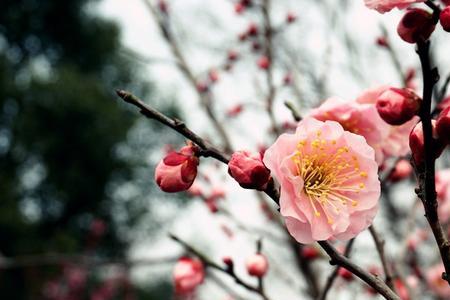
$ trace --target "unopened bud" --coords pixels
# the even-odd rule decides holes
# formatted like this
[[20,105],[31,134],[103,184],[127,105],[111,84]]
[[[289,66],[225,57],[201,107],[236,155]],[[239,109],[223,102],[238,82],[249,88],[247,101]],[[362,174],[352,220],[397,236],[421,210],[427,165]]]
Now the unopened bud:
[[342,278],[347,281],[352,281],[354,278],[353,274],[348,270],[342,267],[341,266],[338,270],[338,275]]
[[236,151],[232,156],[228,164],[229,170],[228,168],[229,173],[243,188],[250,189],[264,190],[266,188],[270,178],[270,171],[267,169],[262,161],[260,153],[254,154],[248,151]]
[[436,122],[436,131],[438,136],[440,140],[446,144],[450,144],[450,106],[449,106],[443,110],[439,115]]
[[419,112],[422,101],[420,97],[415,94],[412,90],[404,88],[403,89],[393,88],[389,88],[379,96],[377,100],[376,107],[381,118],[387,123],[391,125],[401,125],[412,119]]
[[264,70],[267,70],[269,67],[271,63],[268,57],[266,56],[262,56],[258,59],[257,63],[258,67]]
[[450,32],[450,6],[447,6],[446,8],[441,11],[440,16],[440,23],[444,30],[448,32]]
[[[409,141],[410,149],[411,149],[413,158],[416,164],[422,164],[424,160],[424,137],[422,125],[422,122],[419,122],[410,133]],[[436,121],[432,119],[432,124],[433,136],[432,141],[435,145],[430,148],[435,151],[434,155],[433,155],[435,159],[439,157],[442,153],[445,147],[445,145],[437,139],[436,128]]]
[[426,41],[431,35],[435,28],[435,25],[433,19],[432,14],[422,9],[416,8],[412,8],[405,13],[399,24],[397,28],[397,32],[401,38],[405,41],[409,43],[416,43]]
[[252,276],[261,278],[262,277],[267,273],[269,267],[267,258],[262,254],[255,254],[247,259],[246,263],[246,267],[248,274]]

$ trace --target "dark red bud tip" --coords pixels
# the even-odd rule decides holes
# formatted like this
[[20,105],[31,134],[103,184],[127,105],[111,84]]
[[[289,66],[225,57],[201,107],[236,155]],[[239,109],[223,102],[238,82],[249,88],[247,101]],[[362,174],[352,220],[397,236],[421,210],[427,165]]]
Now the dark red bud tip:
[[440,16],[440,23],[444,30],[448,32],[450,32],[450,6],[447,6],[446,8],[441,11]]
[[412,43],[424,42],[424,41],[428,40],[435,28],[432,14],[422,9],[416,8],[412,8],[405,13],[399,24],[397,28],[397,32],[399,35],[405,42]]

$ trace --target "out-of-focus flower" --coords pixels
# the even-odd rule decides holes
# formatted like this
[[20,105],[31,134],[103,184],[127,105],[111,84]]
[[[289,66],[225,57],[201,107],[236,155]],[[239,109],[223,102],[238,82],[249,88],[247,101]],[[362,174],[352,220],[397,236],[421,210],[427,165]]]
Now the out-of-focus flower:
[[450,144],[450,106],[449,106],[443,110],[439,115],[436,122],[436,132],[440,140],[447,144]]
[[262,277],[267,273],[269,265],[268,262],[267,258],[262,254],[255,254],[246,259],[246,268],[249,275],[256,277]]
[[438,215],[442,222],[446,222],[450,220],[450,169],[445,169],[436,172],[435,180],[437,196],[438,204]]
[[377,100],[376,106],[379,114],[384,121],[391,125],[401,125],[412,119],[419,112],[422,101],[420,97],[415,94],[412,90],[404,88],[404,89],[393,88],[391,87],[380,95]]
[[285,219],[287,228],[291,235],[300,243],[306,243],[333,238],[344,240],[354,237],[370,225],[378,209],[378,200],[380,193],[380,184],[378,177],[374,151],[367,143],[363,137],[344,130],[339,123],[332,121],[323,122],[310,117],[300,121],[295,134],[282,134],[266,152],[264,158],[264,162],[281,185],[280,204],[280,212]]
[[243,110],[244,106],[241,104],[237,104],[229,109],[226,113],[228,117],[235,117],[239,115]]
[[296,21],[297,20],[297,16],[292,12],[288,12],[286,16],[286,21],[289,25],[290,24]]
[[257,60],[257,64],[260,69],[267,70],[269,67],[271,63],[268,57],[266,56],[262,56]]
[[[409,143],[410,147],[415,163],[419,165],[423,163],[424,159],[424,137],[423,133],[422,122],[419,122],[410,133]],[[432,119],[433,142],[435,143],[434,152],[434,158],[438,158],[442,153],[445,148],[445,145],[437,139],[436,126],[436,121]]]
[[450,32],[450,6],[448,6],[442,10],[440,14],[440,23],[441,25],[445,31]]
[[400,37],[406,42],[415,44],[419,42],[428,40],[435,28],[435,24],[433,20],[432,14],[422,9],[415,8],[407,11],[401,20],[397,28],[397,32]]
[[241,187],[248,189],[264,190],[266,188],[270,178],[270,172],[265,166],[259,153],[252,153],[248,151],[235,151],[232,155],[230,160],[228,164],[228,171],[231,176],[238,182]]
[[347,281],[352,281],[354,278],[353,273],[352,273],[348,270],[342,267],[341,266],[338,270],[338,275],[342,278]]
[[199,163],[199,159],[196,155],[197,149],[193,144],[181,148],[180,152],[170,152],[157,166],[155,172],[155,180],[159,187],[165,192],[178,192],[187,190],[193,183],[197,174],[197,167]]
[[178,261],[175,266],[173,272],[173,277],[175,288],[176,294],[183,295],[189,294],[195,291],[195,290],[199,284],[203,283],[205,275],[203,264],[200,260],[193,258],[185,257],[181,257]]
[[406,8],[412,4],[414,3],[425,2],[425,0],[364,0],[365,4],[368,8],[376,10],[381,13],[383,13],[388,12],[394,8],[402,9]]
[[318,259],[316,258],[320,257],[320,251],[315,247],[311,245],[306,245],[301,248],[301,256],[306,259],[311,260]]
[[338,98],[330,98],[324,102],[321,106],[311,111],[309,115],[321,121],[331,120],[340,123],[345,130],[362,136],[366,139],[367,143],[375,150],[376,159],[379,164],[383,163],[384,157],[382,146],[385,139],[387,139],[390,129],[388,124],[381,119],[374,104],[360,103],[356,101],[345,101]]
[[425,275],[427,282],[428,285],[433,292],[440,297],[444,299],[448,299],[450,296],[450,288],[447,282],[443,279],[442,278],[442,274],[445,270],[443,264],[439,264],[430,268],[426,273]]
[[413,169],[409,161],[405,159],[400,159],[396,164],[394,168],[389,176],[389,180],[392,182],[397,182],[410,177],[413,171]]
[[396,278],[394,281],[394,286],[397,292],[397,293],[401,300],[410,300],[408,289],[405,284],[400,278]]

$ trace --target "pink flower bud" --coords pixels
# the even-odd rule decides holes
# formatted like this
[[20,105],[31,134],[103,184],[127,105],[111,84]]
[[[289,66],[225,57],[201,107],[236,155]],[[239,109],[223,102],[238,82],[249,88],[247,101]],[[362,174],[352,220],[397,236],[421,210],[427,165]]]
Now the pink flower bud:
[[405,13],[399,24],[397,28],[397,32],[402,39],[406,42],[411,43],[416,43],[422,41],[426,41],[430,36],[435,29],[435,25],[433,21],[432,14],[422,9],[416,8],[412,8]]
[[197,82],[196,86],[197,90],[201,93],[206,93],[208,90],[208,84],[205,82]]
[[320,255],[319,249],[318,251],[314,246],[306,245],[301,249],[301,256],[304,258],[308,260],[313,260],[317,259]]
[[229,109],[226,113],[228,117],[235,117],[240,114],[243,110],[243,105],[241,104],[237,104]]
[[450,32],[450,6],[447,6],[446,8],[441,11],[440,16],[440,23],[444,30],[448,32]]
[[218,81],[219,77],[217,70],[213,69],[212,69],[208,72],[208,76],[211,82],[214,83]]
[[[419,122],[410,133],[409,142],[410,148],[412,152],[413,158],[417,165],[423,163],[424,157],[424,140],[422,124],[423,123]],[[436,139],[437,136],[436,131],[436,121],[432,119],[433,133],[433,141],[435,144],[435,150],[434,157],[437,158],[441,155],[445,147],[443,144]]]
[[235,4],[234,9],[236,14],[242,14],[245,10],[245,6],[241,3],[239,2]]
[[197,174],[197,167],[199,163],[199,159],[196,155],[197,150],[196,146],[190,145],[184,147],[178,152],[170,152],[157,166],[155,172],[155,178],[156,182],[161,189],[162,190],[170,193],[184,191],[190,187],[194,181]]
[[246,266],[248,274],[255,277],[262,277],[267,273],[268,269],[268,261],[266,257],[262,254],[255,254],[247,259],[246,262]]
[[354,278],[352,273],[348,270],[342,267],[341,266],[338,270],[338,275],[342,278],[347,281],[352,281]]
[[439,115],[436,122],[436,128],[437,136],[438,134],[440,140],[447,144],[447,145],[450,144],[450,106],[449,106],[443,110]]
[[389,178],[392,182],[397,182],[409,177],[412,173],[413,169],[409,161],[405,159],[400,159],[402,160],[398,161],[390,175]]
[[232,156],[228,164],[228,169],[229,173],[243,188],[250,189],[264,190],[266,188],[270,178],[270,172],[265,166],[263,162],[260,154],[253,154],[248,151],[236,151]]
[[175,289],[176,294],[180,295],[184,295],[192,293],[196,288],[199,284],[203,283],[205,275],[203,265],[200,260],[187,257],[183,257],[178,260],[175,266],[173,272],[173,278]]
[[289,25],[290,24],[296,21],[297,20],[297,16],[292,12],[288,12],[286,16],[286,21]]
[[269,67],[271,63],[268,57],[266,56],[262,56],[258,59],[257,63],[258,67],[264,70],[267,70]]
[[420,97],[415,94],[412,90],[408,89],[389,88],[378,97],[376,105],[379,114],[382,119],[387,123],[391,125],[401,125],[412,119],[419,111],[420,107],[422,101]]

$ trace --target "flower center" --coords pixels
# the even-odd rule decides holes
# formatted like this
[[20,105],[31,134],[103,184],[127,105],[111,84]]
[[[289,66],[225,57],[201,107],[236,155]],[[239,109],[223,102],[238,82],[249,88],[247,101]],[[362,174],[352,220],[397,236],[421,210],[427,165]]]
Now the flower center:
[[368,174],[364,171],[361,171],[357,157],[346,146],[336,147],[336,140],[328,140],[321,138],[321,131],[317,131],[317,138],[311,141],[303,140],[298,143],[297,150],[293,156],[292,159],[297,169],[297,175],[301,177],[304,182],[303,191],[309,200],[314,210],[316,216],[320,218],[321,214],[317,209],[316,204],[321,205],[327,217],[328,223],[332,224],[333,220],[325,208],[327,206],[333,210],[336,214],[340,213],[340,206],[345,205],[349,203],[353,206],[357,206],[358,202],[350,197],[348,193],[359,193],[365,186],[364,181]]

